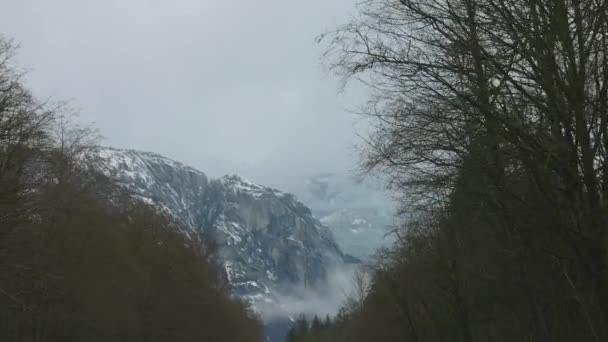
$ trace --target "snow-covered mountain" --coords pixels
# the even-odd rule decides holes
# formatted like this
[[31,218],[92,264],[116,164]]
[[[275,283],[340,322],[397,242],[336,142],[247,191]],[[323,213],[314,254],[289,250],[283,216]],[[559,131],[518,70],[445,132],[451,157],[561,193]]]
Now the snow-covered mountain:
[[316,217],[326,226],[330,228],[337,242],[343,251],[360,259],[366,259],[379,248],[389,246],[394,240],[394,236],[388,233],[390,227],[393,222],[395,204],[386,190],[381,179],[333,173],[326,173],[313,176],[304,180],[299,188],[294,190],[309,206]]
[[354,260],[343,253],[336,243],[330,230],[311,214],[311,210],[290,194],[252,183],[236,175],[230,175],[217,179],[210,179],[202,172],[157,154],[137,151],[100,148],[96,158],[91,159],[93,166],[142,201],[161,208],[181,222],[189,236],[204,236],[213,238],[218,244],[220,258],[231,286],[236,294],[250,301],[263,317],[275,317],[277,311],[283,310],[285,317],[296,314],[285,307],[279,298],[291,288],[322,288],[329,272],[336,267],[341,267]]

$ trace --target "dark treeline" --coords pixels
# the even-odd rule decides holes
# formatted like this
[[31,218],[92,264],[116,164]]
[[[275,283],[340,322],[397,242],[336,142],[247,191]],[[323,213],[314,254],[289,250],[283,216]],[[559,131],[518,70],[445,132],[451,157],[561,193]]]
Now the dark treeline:
[[297,341],[302,338],[308,335],[320,334],[332,327],[332,321],[328,314],[324,320],[321,320],[316,314],[310,321],[306,316],[302,314],[293,323],[287,334],[286,342],[292,342]]
[[0,39],[0,341],[22,342],[153,341],[261,341],[261,326],[247,306],[229,295],[212,261],[210,249],[200,249],[201,244],[185,237],[171,220],[149,206],[139,203],[123,193],[105,178],[87,169],[83,160],[91,157],[90,152],[95,141],[93,132],[73,126],[62,114],[62,109],[36,100],[20,80],[20,74],[12,63],[13,48],[10,42]]
[[327,42],[329,67],[346,78],[361,78],[375,93],[366,110],[376,128],[365,146],[365,167],[389,175],[392,188],[402,196],[404,224],[397,230],[399,244],[379,257],[363,298],[346,306],[330,328],[295,340],[306,341],[608,341],[607,195],[608,189],[608,0],[367,0],[360,5],[360,16],[321,39]]

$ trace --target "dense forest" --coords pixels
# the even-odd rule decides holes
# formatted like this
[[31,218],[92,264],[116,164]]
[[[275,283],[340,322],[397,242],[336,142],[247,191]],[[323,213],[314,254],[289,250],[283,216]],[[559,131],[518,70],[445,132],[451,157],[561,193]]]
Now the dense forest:
[[373,135],[363,144],[364,168],[389,175],[392,188],[401,198],[403,223],[395,231],[400,243],[379,255],[371,267],[371,280],[363,285],[361,297],[348,303],[329,328],[313,329],[302,323],[289,334],[293,341],[608,341],[608,268],[607,261],[608,138],[608,2],[604,0],[371,0],[360,3],[360,12],[351,22],[319,38],[327,46],[327,66],[345,79],[362,80],[375,93],[364,111],[375,125]]
[[0,39],[0,308],[0,340],[22,342],[147,341],[262,341],[260,322],[246,305],[229,294],[225,283],[215,266],[212,244],[198,242],[185,236],[175,222],[155,208],[141,203],[123,192],[102,176],[87,168],[85,162],[96,142],[95,132],[79,127],[69,120],[69,112],[64,106],[37,100],[21,81],[23,75],[13,62],[14,46],[9,40]]

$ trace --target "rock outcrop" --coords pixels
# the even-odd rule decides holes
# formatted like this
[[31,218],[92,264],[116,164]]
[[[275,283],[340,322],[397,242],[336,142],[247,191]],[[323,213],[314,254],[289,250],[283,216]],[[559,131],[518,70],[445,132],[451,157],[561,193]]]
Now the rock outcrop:
[[[100,148],[92,166],[107,176],[139,200],[159,207],[180,222],[185,234],[213,239],[219,248],[219,258],[234,293],[250,301],[263,316],[281,309],[281,303],[277,295],[295,287],[321,288],[328,272],[334,267],[338,267],[353,259],[344,255],[336,243],[330,230],[312,215],[311,211],[293,195],[253,183],[236,175],[230,175],[217,179],[210,179],[202,172],[157,154],[137,151]],[[285,315],[295,314],[286,310]]]

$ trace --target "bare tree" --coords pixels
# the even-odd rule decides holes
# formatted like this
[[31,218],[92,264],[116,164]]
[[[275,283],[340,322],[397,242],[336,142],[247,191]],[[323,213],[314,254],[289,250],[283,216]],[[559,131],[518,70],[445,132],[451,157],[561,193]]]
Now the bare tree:
[[9,222],[25,215],[31,208],[32,204],[29,198],[33,190],[38,184],[43,175],[35,165],[42,149],[49,144],[48,127],[53,124],[58,109],[48,103],[37,101],[21,82],[22,74],[12,63],[16,47],[13,42],[0,36],[0,213],[0,221],[10,226]]
[[[492,284],[496,290],[501,288],[533,298],[528,303],[539,325],[549,317],[559,317],[557,311],[550,313],[537,308],[548,305],[539,299],[545,289],[553,288],[573,303],[588,337],[598,340],[605,335],[608,301],[607,203],[608,83],[608,1],[546,0],[367,0],[359,4],[360,14],[349,23],[320,37],[327,47],[325,58],[329,67],[347,82],[358,79],[370,88],[372,95],[364,110],[375,127],[364,148],[364,168],[388,173],[393,188],[402,195],[404,211],[420,213],[423,228],[412,234],[429,244],[430,260],[450,259],[450,263],[439,262],[433,270],[452,277],[451,281],[466,298],[451,295],[453,307],[465,307],[480,298],[471,289],[472,284]],[[486,267],[483,258],[492,258],[491,267],[506,267],[517,275],[517,282],[498,271],[477,272],[477,267]],[[421,258],[419,252],[401,255],[402,260]],[[546,338],[560,329],[552,326],[553,332],[535,332]],[[435,286],[445,286],[445,280],[435,277]],[[471,340],[474,333],[464,333],[463,340]],[[494,248],[481,248],[476,242],[486,243]],[[531,282],[532,277],[543,283],[541,287]]]

